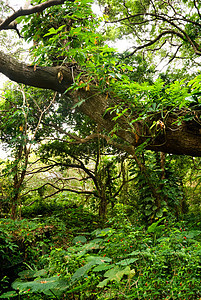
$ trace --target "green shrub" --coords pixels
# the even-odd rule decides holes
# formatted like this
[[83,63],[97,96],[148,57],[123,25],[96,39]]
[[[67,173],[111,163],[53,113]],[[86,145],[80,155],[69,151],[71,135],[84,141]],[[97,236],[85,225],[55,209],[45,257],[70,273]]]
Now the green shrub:
[[44,295],[45,299],[152,299],[181,299],[198,300],[201,296],[200,284],[201,278],[201,268],[200,264],[201,256],[201,248],[200,237],[201,231],[197,230],[191,230],[184,227],[184,222],[173,224],[169,224],[164,218],[154,223],[146,229],[142,226],[132,224],[125,220],[121,225],[113,221],[113,226],[102,229],[98,229],[89,234],[83,234],[73,239],[71,247],[65,248],[52,248],[50,252],[40,257],[40,263],[41,269],[31,271],[29,270],[19,273],[19,277],[12,285],[14,289],[19,291],[22,299],[26,299],[27,295]]

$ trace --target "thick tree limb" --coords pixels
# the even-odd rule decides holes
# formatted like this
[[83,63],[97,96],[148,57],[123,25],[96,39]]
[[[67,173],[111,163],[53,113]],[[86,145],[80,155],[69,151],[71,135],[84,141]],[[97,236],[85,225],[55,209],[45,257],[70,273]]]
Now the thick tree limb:
[[[45,2],[28,9],[22,9],[22,8],[15,12],[10,16],[5,19],[4,21],[0,20],[0,30],[3,30],[8,29],[8,28],[14,20],[15,21],[18,17],[23,16],[30,15],[34,13],[41,12],[47,8],[48,8],[52,6],[64,4],[65,0],[50,0]],[[74,2],[74,0],[70,0],[68,1]],[[12,29],[14,28],[9,28]]]
[[[122,140],[122,148],[131,154],[135,154],[135,147],[141,144],[147,140],[147,134],[150,138],[150,141],[146,148],[151,150],[177,154],[185,154],[193,156],[201,156],[201,124],[195,120],[197,119],[188,122],[184,122],[179,126],[173,123],[177,121],[177,114],[167,116],[164,131],[160,131],[154,136],[143,132],[144,124],[139,122],[133,123],[135,127],[134,130],[130,128],[129,124],[125,118],[118,118],[119,129],[115,132]],[[71,69],[67,67],[49,67],[29,66],[16,60],[0,51],[0,72],[5,75],[13,81],[44,89],[49,89],[63,93],[70,87],[73,82]],[[109,98],[99,92],[96,87],[91,86],[89,91],[82,89],[73,92],[69,92],[69,95],[73,100],[75,104],[83,100],[79,109],[87,115],[104,129],[109,132],[113,129],[116,123],[112,120],[113,116],[109,114],[105,115],[105,111],[109,104]],[[58,77],[58,72],[62,72],[63,76],[62,82]],[[157,119],[160,120],[160,115]]]
[[[18,22],[14,21],[10,23],[2,29],[7,30],[11,30],[9,29],[14,30],[15,30],[20,38],[22,37],[20,34],[20,33],[17,27],[17,23]],[[0,17],[0,27],[1,25],[3,22],[3,21]]]
[[[7,55],[0,51],[0,72],[9,78],[9,79],[18,83],[22,83],[30,86],[37,87],[45,89],[50,89],[63,93],[72,83],[72,78],[71,73],[68,69],[59,67],[46,67],[32,66],[19,62],[11,56]],[[62,70],[65,75],[65,79],[60,83],[58,79],[58,72]]]
[[[14,29],[15,31],[17,23],[14,21],[12,22],[11,22],[7,25],[6,25],[2,28],[5,30]],[[4,22],[4,20],[0,18],[0,27]]]

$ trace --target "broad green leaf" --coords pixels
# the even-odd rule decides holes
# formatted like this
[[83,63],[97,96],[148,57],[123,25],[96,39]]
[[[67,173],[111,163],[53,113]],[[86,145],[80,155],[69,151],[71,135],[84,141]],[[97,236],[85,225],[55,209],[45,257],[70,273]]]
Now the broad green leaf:
[[166,218],[163,218],[161,219],[156,222],[155,222],[148,227],[147,232],[150,233],[154,233],[155,232],[158,225],[161,221],[165,219]]
[[73,275],[71,279],[71,281],[79,280],[82,277],[94,266],[94,262],[92,261],[88,263],[82,267],[77,270],[76,271]]
[[87,240],[85,236],[79,236],[81,235],[77,236],[73,239],[72,243],[73,242],[75,244],[79,243],[83,243],[83,244],[87,242]]
[[128,265],[125,269],[121,269],[119,266],[115,266],[115,267],[107,271],[104,275],[104,277],[108,277],[108,278],[98,284],[98,287],[103,287],[110,281],[115,281],[120,282],[120,281],[124,275],[129,275],[131,270],[130,271],[130,267]]
[[92,262],[95,264],[102,264],[106,262],[111,262],[112,260],[112,259],[108,257],[96,256],[90,256],[86,258],[87,261]]
[[94,234],[98,237],[103,237],[107,235],[107,234],[112,232],[115,231],[111,228],[105,228],[103,229],[96,229],[95,232],[94,230],[92,234]]
[[192,239],[193,238],[201,234],[201,231],[199,230],[194,230],[190,231],[187,231],[186,237],[187,235],[187,237]]
[[97,285],[97,287],[103,287],[107,285],[107,283],[111,280],[108,278],[104,280]]
[[66,25],[63,25],[61,26],[57,29],[53,28],[50,28],[48,33],[43,36],[45,37],[51,35],[52,35],[56,34],[63,29]]
[[[99,242],[103,240],[100,239],[95,239],[91,241],[90,242],[85,244],[80,248],[80,252],[77,254],[80,256],[84,255],[86,253],[91,250],[95,249],[99,249],[100,247]],[[70,250],[75,251],[75,249],[76,248],[72,247],[67,250]]]
[[95,265],[101,265],[105,263],[106,262],[110,262],[111,260],[111,259],[107,257],[102,257],[90,256],[85,259],[89,262],[87,264],[77,270],[76,271],[73,275],[71,279],[71,281],[74,281],[79,279],[85,275],[86,275],[89,270]]
[[140,253],[140,251],[134,251],[129,254],[128,255],[130,256],[135,255],[139,255]]
[[124,275],[128,275],[130,271],[130,267],[128,265],[125,269],[121,269],[119,266],[115,266],[114,268],[107,271],[104,275],[106,278],[107,276],[109,280],[114,280],[119,282],[123,276]]
[[61,294],[65,288],[66,289],[68,287],[68,283],[66,280],[62,280],[58,277],[60,276],[52,276],[54,277],[38,279],[33,281],[27,282],[23,282],[16,280],[12,285],[13,288],[18,290],[21,292],[25,291],[29,289],[30,289],[30,292],[36,292],[43,293],[49,295],[51,295],[51,291],[50,290],[54,291],[55,294]]
[[156,216],[157,218],[161,218],[163,215],[163,210],[161,208],[160,210],[156,212]]
[[10,291],[8,292],[7,292],[1,295],[0,298],[1,298],[5,299],[15,297],[19,295],[14,291]]
[[138,260],[138,258],[130,258],[122,260],[119,262],[115,264],[119,265],[123,265],[121,266],[129,265]]
[[30,270],[25,270],[23,271],[18,273],[19,276],[25,278],[30,278],[34,277],[45,276],[47,275],[47,271],[44,269],[38,271]]
[[150,216],[152,214],[152,210],[145,210],[145,214],[146,216]]
[[96,266],[93,270],[94,272],[98,272],[105,271],[112,268],[113,266],[114,268],[114,264],[109,265],[107,264],[103,264]]

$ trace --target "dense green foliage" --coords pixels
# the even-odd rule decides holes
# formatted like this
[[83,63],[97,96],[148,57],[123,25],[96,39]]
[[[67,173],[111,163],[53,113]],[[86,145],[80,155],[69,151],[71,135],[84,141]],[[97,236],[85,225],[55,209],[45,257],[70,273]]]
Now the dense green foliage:
[[[5,299],[19,295],[20,299],[80,299],[197,299],[201,298],[200,289],[201,272],[200,265],[201,247],[200,240],[201,233],[199,229],[200,223],[189,223],[182,221],[175,223],[174,220],[161,219],[146,228],[138,221],[131,223],[127,218],[122,205],[116,205],[113,218],[109,219],[106,228],[80,232],[78,236],[72,230],[73,218],[72,209],[65,223],[60,213],[41,222],[41,217],[32,221],[13,221],[9,219],[1,219],[1,260],[3,260],[6,275],[1,281],[3,291],[7,289],[9,268],[14,268],[19,271],[11,275],[17,279],[12,284],[13,291],[6,292],[0,297]],[[79,219],[80,229],[83,228],[81,213]],[[90,219],[86,214],[85,222]],[[98,224],[94,222],[93,227],[96,228]],[[92,230],[92,225],[86,229]],[[10,258],[11,254],[13,259],[11,264]]]
[[[31,68],[35,70],[39,66],[50,66],[65,67],[71,70],[73,83],[63,94],[21,85],[7,84],[0,97],[0,138],[8,154],[8,159],[0,161],[0,299],[31,299],[35,300],[64,299],[83,299],[201,300],[201,252],[200,157],[182,156],[144,150],[158,137],[163,137],[162,144],[166,142],[166,125],[170,114],[176,118],[170,130],[177,131],[184,121],[198,128],[197,132],[201,131],[201,84],[200,65],[196,55],[200,56],[200,12],[201,4],[196,1],[181,0],[173,1],[145,0],[125,1],[99,0],[103,14],[99,18],[93,11],[93,0],[80,0],[53,6],[39,13],[16,19],[22,26],[22,34],[27,42],[33,42],[30,51]],[[109,114],[114,125],[109,132],[83,114],[79,109],[86,100],[81,98],[75,105],[72,95],[79,91],[92,92],[110,102],[104,113],[105,120]],[[117,134],[122,128],[137,140],[143,139],[143,143],[136,147],[133,155],[124,149],[129,145],[129,140],[122,141]],[[128,36],[132,41],[132,48],[122,53],[107,44]],[[167,71],[159,72],[157,65],[162,58],[171,63],[175,57],[177,62],[182,58],[183,62],[179,70],[170,64]],[[60,84],[64,78],[61,70],[57,75]],[[32,0],[32,6],[46,1]],[[0,0],[0,13],[4,3]],[[140,135],[137,129],[143,124]],[[8,6],[4,13],[9,13]]]

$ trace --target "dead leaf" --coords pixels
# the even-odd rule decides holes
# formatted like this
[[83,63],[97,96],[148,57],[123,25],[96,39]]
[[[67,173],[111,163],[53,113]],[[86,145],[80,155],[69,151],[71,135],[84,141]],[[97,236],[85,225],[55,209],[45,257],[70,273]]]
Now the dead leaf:
[[57,75],[59,83],[61,83],[63,79],[63,75],[62,71],[59,71]]
[[89,84],[88,84],[85,89],[87,91],[91,90],[90,89]]

